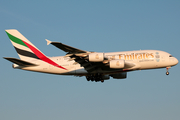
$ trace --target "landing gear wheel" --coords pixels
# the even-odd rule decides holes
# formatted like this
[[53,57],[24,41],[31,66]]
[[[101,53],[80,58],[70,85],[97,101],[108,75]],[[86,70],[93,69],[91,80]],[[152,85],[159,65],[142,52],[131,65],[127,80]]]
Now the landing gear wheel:
[[167,70],[166,75],[169,75],[169,72]]
[[170,67],[166,67],[166,75],[169,75],[169,71],[168,73],[169,68],[172,68]]
[[102,77],[103,77],[102,74],[98,73],[95,74],[90,74],[86,76],[87,81],[91,81],[94,82],[92,81],[99,82],[101,81],[103,84],[104,80]]
[[90,81],[91,77],[90,79],[90,76],[86,76],[87,81]]

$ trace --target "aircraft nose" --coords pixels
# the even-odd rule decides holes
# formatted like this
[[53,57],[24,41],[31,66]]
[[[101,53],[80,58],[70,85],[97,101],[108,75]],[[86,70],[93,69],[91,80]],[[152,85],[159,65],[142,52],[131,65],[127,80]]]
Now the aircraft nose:
[[174,58],[174,62],[176,66],[178,63],[179,62],[177,58]]

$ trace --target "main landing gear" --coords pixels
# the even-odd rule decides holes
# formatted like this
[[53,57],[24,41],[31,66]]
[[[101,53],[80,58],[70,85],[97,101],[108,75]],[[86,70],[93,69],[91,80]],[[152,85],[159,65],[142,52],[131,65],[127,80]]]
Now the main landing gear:
[[93,74],[86,76],[87,81],[90,81],[90,79],[93,83],[93,81],[97,82],[101,81],[103,84],[104,80],[102,79],[102,75],[100,74]]
[[172,68],[170,67],[166,67],[166,75],[169,75],[169,70],[168,72],[169,68]]

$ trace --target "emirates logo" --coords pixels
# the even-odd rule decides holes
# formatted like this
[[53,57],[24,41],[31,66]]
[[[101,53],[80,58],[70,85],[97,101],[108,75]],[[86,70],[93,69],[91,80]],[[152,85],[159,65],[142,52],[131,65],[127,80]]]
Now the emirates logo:
[[99,55],[97,53],[95,58],[98,59],[99,59]]
[[116,63],[117,66],[120,66],[120,64],[118,60]]

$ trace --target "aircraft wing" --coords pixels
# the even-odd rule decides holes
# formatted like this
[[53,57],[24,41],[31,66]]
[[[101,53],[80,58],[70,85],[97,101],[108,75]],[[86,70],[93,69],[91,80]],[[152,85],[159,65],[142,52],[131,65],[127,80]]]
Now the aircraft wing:
[[96,68],[101,66],[104,64],[102,63],[97,62],[99,63],[88,62],[90,61],[87,59],[86,58],[90,52],[82,50],[66,45],[59,42],[53,42],[46,39],[47,43],[47,45],[51,44],[60,49],[66,52],[67,52],[67,53],[65,57],[69,57],[71,58],[70,61],[73,60],[76,62],[73,64],[77,64],[78,63],[83,67],[89,72],[90,72]]
[[82,50],[66,45],[59,42],[53,42],[46,39],[47,43],[47,45],[51,44],[64,51],[70,53],[85,53],[89,51],[87,51]]
[[[103,58],[106,59],[102,62],[90,62],[88,58],[88,55],[94,52],[90,52],[82,50],[66,45],[59,42],[53,42],[46,39],[47,43],[47,45],[51,44],[64,51],[67,52],[66,56],[64,57],[70,57],[69,61],[73,60],[76,62],[73,64],[77,64],[79,63],[83,68],[84,66],[85,70],[89,72],[90,73],[91,73],[103,70],[104,71],[113,71],[116,69],[111,69],[108,64],[108,58]],[[126,62],[125,64],[126,68],[134,68],[136,65],[132,63],[128,63]]]

